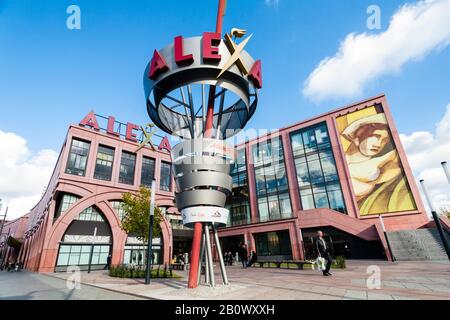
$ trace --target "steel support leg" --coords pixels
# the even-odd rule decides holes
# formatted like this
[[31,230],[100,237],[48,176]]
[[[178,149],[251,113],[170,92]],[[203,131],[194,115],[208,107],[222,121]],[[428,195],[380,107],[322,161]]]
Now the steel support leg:
[[215,287],[215,282],[212,257],[211,243],[210,238],[209,227],[208,223],[205,223],[204,229],[205,229],[206,250],[209,268],[210,282],[212,287]]
[[221,248],[220,244],[217,230],[214,225],[213,223],[212,226],[212,227],[218,255],[219,257],[220,266],[222,275],[223,282],[226,286],[227,285],[229,284],[228,280],[225,266],[224,262]]
[[205,254],[205,237],[203,233],[202,238],[202,240],[200,253],[199,260],[197,278],[197,287],[200,283],[201,277],[201,274],[202,266]]

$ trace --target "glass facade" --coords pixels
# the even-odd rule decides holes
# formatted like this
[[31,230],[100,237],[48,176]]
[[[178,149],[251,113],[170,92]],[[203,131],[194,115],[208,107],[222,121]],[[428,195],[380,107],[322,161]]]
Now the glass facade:
[[63,213],[74,203],[78,200],[79,200],[79,197],[71,194],[63,194],[59,203],[59,204],[58,208],[56,212],[55,218],[57,218]]
[[227,199],[226,208],[230,210],[228,225],[229,226],[248,224],[251,222],[251,218],[249,202],[249,194],[247,173],[246,160],[245,148],[244,148],[237,151],[237,157],[236,162],[231,166],[232,188],[231,195]]
[[102,214],[93,206],[91,206],[82,211],[75,220],[92,221],[105,222],[105,219],[104,219]]
[[119,200],[113,200],[115,201],[110,201],[110,203],[112,206],[115,212],[118,216],[121,221],[123,220],[125,213],[125,212],[122,205],[123,202]]
[[285,230],[284,231],[280,231],[264,233],[255,234],[256,250],[259,256],[283,256],[284,259],[292,259],[291,243],[290,242],[289,231]]
[[72,143],[69,155],[66,169],[66,173],[75,175],[84,176],[86,168],[88,157],[90,147],[90,143],[85,141],[80,140],[73,138]]
[[115,149],[110,147],[99,145],[97,153],[96,163],[95,167],[94,178],[101,180],[109,181],[111,180]]
[[255,169],[256,190],[258,201],[259,216],[260,222],[290,218],[292,217],[292,212],[285,166],[284,161],[283,148],[281,139],[278,137],[253,146],[252,151]]
[[328,133],[327,127],[325,123],[303,129],[291,134],[291,140],[296,169],[301,201],[303,210],[318,208],[329,208],[340,212],[345,213],[346,209],[343,197],[338,175]]
[[[61,244],[58,257],[57,263],[57,267],[78,266],[88,266],[92,245],[88,244],[81,245],[79,244]],[[91,265],[107,265],[107,258],[110,252],[110,245],[94,245],[92,255]]]
[[135,171],[136,155],[134,154],[129,152],[123,151],[122,154],[120,167],[119,182],[122,183],[132,185],[134,184],[134,175]]
[[154,179],[155,169],[155,159],[147,157],[144,156],[142,160],[142,161],[141,184],[151,189],[152,181]]
[[[124,259],[123,263],[125,264],[138,265],[142,266],[146,264],[147,250],[147,246],[139,245],[126,245],[124,249]],[[153,259],[152,264],[162,264],[162,245],[153,245],[152,248]]]
[[166,162],[161,162],[160,175],[160,190],[169,191],[171,190],[171,182],[172,178],[171,173],[171,164]]

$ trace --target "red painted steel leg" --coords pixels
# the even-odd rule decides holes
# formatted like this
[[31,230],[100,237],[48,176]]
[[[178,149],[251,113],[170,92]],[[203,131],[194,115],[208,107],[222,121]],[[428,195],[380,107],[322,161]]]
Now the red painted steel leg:
[[[199,264],[199,260],[201,241],[203,228],[202,223],[198,222],[194,224],[194,229],[191,252],[190,265],[188,284],[188,288],[197,288],[197,279]],[[215,92],[215,87],[211,86],[209,91],[208,106],[206,118],[205,129],[205,137],[207,138],[211,137],[212,133],[213,125],[214,108]],[[226,0],[219,0],[218,13],[216,23],[216,33],[222,33],[222,28],[223,18],[225,11]]]

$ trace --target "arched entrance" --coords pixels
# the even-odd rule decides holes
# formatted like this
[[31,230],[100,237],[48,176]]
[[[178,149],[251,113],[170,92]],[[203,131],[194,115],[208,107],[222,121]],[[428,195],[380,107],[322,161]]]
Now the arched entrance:
[[[71,223],[65,232],[60,242],[55,268],[55,272],[66,271],[69,266],[76,266],[83,270],[88,270],[90,264],[92,270],[104,269],[107,265],[108,258],[111,254],[112,244],[113,239],[110,225],[105,217],[98,207],[94,205],[87,208],[80,213]],[[94,239],[94,231],[96,235]]]

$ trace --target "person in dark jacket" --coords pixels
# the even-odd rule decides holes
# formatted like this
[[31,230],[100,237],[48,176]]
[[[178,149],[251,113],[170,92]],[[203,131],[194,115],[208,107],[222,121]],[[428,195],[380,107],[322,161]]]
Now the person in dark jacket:
[[245,268],[247,267],[248,257],[248,253],[246,244],[242,244],[240,252],[240,257],[242,264],[243,268]]
[[104,270],[109,270],[111,265],[112,258],[111,255],[108,255],[107,260],[107,262],[104,268]]
[[256,251],[253,250],[251,253],[250,259],[248,263],[247,262],[247,267],[251,267],[257,260],[257,256]]
[[326,262],[326,267],[324,271],[323,269],[323,275],[325,276],[329,276],[333,275],[329,272],[331,267],[332,262],[332,258],[330,252],[329,247],[323,237],[323,235],[322,231],[318,231],[317,233],[316,244],[316,249],[319,257],[325,258]]

